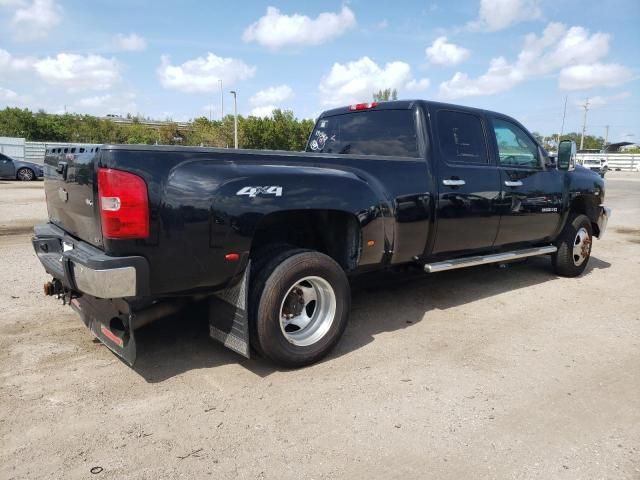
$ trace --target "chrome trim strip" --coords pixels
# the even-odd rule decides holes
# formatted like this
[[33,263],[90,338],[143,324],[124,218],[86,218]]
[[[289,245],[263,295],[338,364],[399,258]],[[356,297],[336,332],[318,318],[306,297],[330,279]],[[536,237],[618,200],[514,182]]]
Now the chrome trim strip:
[[448,270],[493,263],[546,254],[554,253],[558,250],[556,246],[550,245],[549,246],[519,250],[489,255],[453,259],[424,265],[425,272],[432,273]]
[[597,236],[598,239],[602,239],[607,229],[608,221],[610,217],[612,212],[611,208],[609,208],[601,204],[602,211],[597,221],[599,233]]
[[79,264],[73,262],[73,274],[75,283],[80,291],[99,298],[114,298],[131,297],[136,295],[136,270],[133,266],[99,270],[94,270]]

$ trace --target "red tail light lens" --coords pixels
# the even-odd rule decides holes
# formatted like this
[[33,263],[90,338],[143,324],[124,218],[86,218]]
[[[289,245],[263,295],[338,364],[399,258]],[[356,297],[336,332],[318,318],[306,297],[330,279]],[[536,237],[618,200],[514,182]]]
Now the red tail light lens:
[[110,239],[137,239],[149,237],[149,211],[147,189],[145,181],[140,177],[131,173],[112,169],[100,168],[98,172],[98,194],[103,236]]
[[362,103],[356,104],[349,106],[349,109],[353,111],[364,110],[374,108],[378,106],[378,102],[373,102],[369,103]]

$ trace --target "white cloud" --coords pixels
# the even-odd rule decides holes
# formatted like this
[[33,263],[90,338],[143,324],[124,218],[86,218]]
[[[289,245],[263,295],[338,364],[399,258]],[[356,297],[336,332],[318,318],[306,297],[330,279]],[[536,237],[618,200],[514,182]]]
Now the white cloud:
[[0,0],[0,7],[22,7],[26,4],[26,0]]
[[319,87],[323,105],[342,105],[364,101],[371,100],[373,93],[381,89],[394,88],[400,91],[407,90],[425,89],[429,83],[428,79],[416,80],[412,78],[411,69],[408,64],[400,61],[391,62],[381,67],[368,57],[366,56],[346,64],[337,63],[333,65],[329,74],[322,79]]
[[35,40],[47,37],[51,29],[61,22],[61,7],[53,0],[34,0],[30,3],[20,2],[8,2],[9,5],[14,5],[18,7],[13,15],[10,23],[15,39],[19,41],[26,41]]
[[266,106],[261,106],[253,108],[250,113],[251,116],[260,117],[271,117],[273,112],[277,107],[273,105],[264,105]]
[[114,42],[116,48],[126,51],[142,51],[146,49],[147,45],[146,40],[142,37],[134,33],[130,33],[129,35],[119,34],[115,37]]
[[355,15],[347,6],[343,6],[339,13],[325,12],[320,14],[314,19],[304,15],[296,14],[291,15],[281,14],[280,10],[274,7],[269,6],[265,15],[245,29],[241,39],[246,42],[255,42],[274,50],[286,47],[298,47],[320,45],[341,35],[356,25]]
[[[571,67],[595,62],[608,54],[610,35],[599,32],[592,34],[583,27],[577,26],[569,28],[559,23],[550,23],[540,36],[529,34],[525,37],[524,45],[515,62],[511,63],[501,56],[491,59],[488,70],[475,79],[462,72],[456,72],[450,80],[440,83],[440,97],[451,99],[479,95],[489,95],[505,91],[530,78],[555,73],[562,70],[560,84],[561,88],[567,88],[572,78],[580,75],[580,71],[571,70]],[[575,88],[588,88],[582,86],[574,79]],[[624,81],[628,79],[625,74]],[[581,85],[587,85],[583,81]]]
[[441,36],[436,39],[431,46],[426,49],[426,55],[431,63],[439,65],[451,66],[459,64],[469,58],[471,52],[467,49],[451,43],[448,43],[446,36]]
[[534,20],[540,18],[542,14],[539,4],[539,0],[481,0],[478,18],[474,21],[468,23],[467,27],[472,30],[486,31],[491,32],[501,30],[519,22]]
[[18,106],[25,106],[30,99],[28,96],[21,95],[10,89],[6,88],[0,87],[0,105],[9,106],[9,105]]
[[259,91],[248,100],[253,106],[259,106],[270,105],[282,102],[293,97],[293,90],[287,85],[279,85],[281,86],[270,87]]
[[161,83],[163,87],[191,93],[196,92],[209,92],[219,89],[219,80],[222,80],[224,85],[228,86],[245,79],[252,78],[255,74],[256,68],[245,63],[239,59],[219,57],[209,51],[206,57],[198,57],[178,65],[172,65],[168,56],[161,56],[161,64],[157,71]]
[[120,66],[114,58],[110,59],[96,55],[81,55],[65,53],[60,53],[53,57],[38,58],[30,57],[16,57],[7,51],[0,48],[0,75],[5,74],[30,72],[34,73],[48,84],[65,88],[73,92],[85,90],[106,90],[112,87],[120,78]]
[[405,85],[405,89],[411,92],[418,92],[426,90],[430,85],[430,80],[427,78],[423,78],[415,81],[415,79],[411,80]]
[[120,78],[120,66],[114,58],[109,59],[98,55],[81,55],[65,53],[60,53],[53,57],[47,57],[34,62],[33,66],[37,74],[46,82],[52,85],[62,87],[72,92],[86,90],[106,90],[112,87]]
[[7,102],[7,103],[16,101],[18,98],[18,94],[12,90],[1,87],[0,88],[0,102]]
[[0,74],[5,73],[18,72],[27,70],[33,66],[34,59],[27,57],[23,57],[21,58],[15,57],[7,51],[0,48]]
[[[632,96],[631,92],[626,91],[616,94],[607,96],[603,96],[597,95],[588,97],[589,105],[589,109],[597,109],[605,106],[611,103],[614,103],[628,98]],[[586,98],[575,99],[573,103],[575,107],[581,111],[582,111]]]
[[82,98],[74,103],[75,110],[85,113],[93,113],[99,115],[103,115],[107,113],[119,114],[123,115],[127,113],[137,113],[136,95],[132,93],[125,93],[123,94],[109,94],[93,96]]
[[587,89],[597,87],[611,87],[619,85],[631,80],[633,76],[631,70],[623,65],[615,64],[610,64],[595,63],[591,64],[580,64],[564,68],[560,71],[559,82],[560,88],[567,90],[574,90]]

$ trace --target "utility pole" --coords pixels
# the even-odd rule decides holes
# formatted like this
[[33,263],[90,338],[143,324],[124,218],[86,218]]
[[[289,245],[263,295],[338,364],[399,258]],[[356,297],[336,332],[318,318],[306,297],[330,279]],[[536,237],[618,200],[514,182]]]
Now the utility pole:
[[608,141],[609,127],[611,126],[607,125],[605,127],[605,136],[604,146],[605,148],[608,143]]
[[566,115],[566,110],[568,95],[565,95],[565,99],[564,106],[562,123],[560,133],[558,137],[557,141],[558,145],[563,134],[565,121]]
[[221,106],[221,120],[225,119],[224,118],[224,97],[223,88],[222,79],[219,79],[220,90]]
[[238,128],[237,107],[237,92],[235,91],[230,91],[234,98],[234,148],[238,150]]
[[581,106],[584,108],[583,124],[580,146],[581,151],[582,150],[584,145],[584,137],[586,129],[587,113],[589,109],[589,98],[587,97],[584,105]]

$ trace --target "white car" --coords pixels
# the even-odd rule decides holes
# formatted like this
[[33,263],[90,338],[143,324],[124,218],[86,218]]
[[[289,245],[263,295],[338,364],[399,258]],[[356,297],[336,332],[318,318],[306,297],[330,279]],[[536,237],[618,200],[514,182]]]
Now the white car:
[[591,158],[583,160],[583,167],[587,168],[600,174],[600,176],[604,178],[605,174],[609,170],[608,161],[603,158]]

